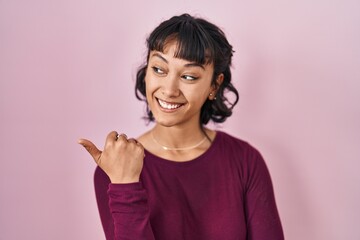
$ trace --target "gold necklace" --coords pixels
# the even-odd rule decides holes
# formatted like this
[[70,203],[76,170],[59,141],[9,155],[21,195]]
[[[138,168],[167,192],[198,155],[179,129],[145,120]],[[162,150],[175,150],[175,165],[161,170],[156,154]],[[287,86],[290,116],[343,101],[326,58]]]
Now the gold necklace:
[[179,148],[171,147],[164,146],[158,142],[155,138],[153,134],[153,131],[151,131],[151,136],[154,142],[159,145],[162,149],[169,151],[173,150],[174,151],[179,151],[190,150],[195,148],[199,146],[207,139],[206,136],[199,142],[195,145],[187,147],[183,147]]

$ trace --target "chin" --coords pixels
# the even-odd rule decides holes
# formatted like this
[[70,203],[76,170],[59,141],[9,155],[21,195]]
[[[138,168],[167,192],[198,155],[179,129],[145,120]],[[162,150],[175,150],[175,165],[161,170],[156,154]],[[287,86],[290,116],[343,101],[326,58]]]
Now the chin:
[[156,124],[157,124],[164,127],[171,127],[176,125],[180,123],[175,121],[165,120],[159,119],[159,120],[155,118],[155,120]]

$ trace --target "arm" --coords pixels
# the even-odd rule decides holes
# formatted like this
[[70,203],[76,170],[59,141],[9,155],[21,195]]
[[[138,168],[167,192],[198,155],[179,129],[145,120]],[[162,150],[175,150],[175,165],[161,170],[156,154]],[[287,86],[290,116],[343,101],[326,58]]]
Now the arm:
[[97,202],[99,212],[104,232],[107,239],[154,239],[149,221],[149,212],[147,204],[147,195],[141,184],[142,183],[118,184],[111,184],[110,180],[106,174],[101,168],[97,167],[94,176],[94,183]]
[[279,215],[276,205],[272,183],[270,175],[266,165],[261,155],[256,151],[251,154],[249,158],[248,179],[246,189],[246,202],[245,209],[247,217],[248,229],[248,240],[260,240],[264,239],[271,240],[283,240],[284,237]]
[[154,238],[149,220],[149,211],[147,201],[147,195],[145,190],[140,183],[131,183],[129,184],[110,184],[108,191],[110,209],[114,223],[115,229],[114,228],[115,239],[123,240],[127,239],[142,240],[153,240]]
[[147,196],[139,181],[143,165],[144,150],[141,144],[134,139],[128,139],[124,133],[119,135],[114,131],[108,134],[105,144],[104,150],[100,151],[91,141],[84,139],[80,139],[79,143],[84,146],[99,166],[95,173],[95,187],[98,205],[102,222],[107,239],[126,240],[124,239],[145,240],[150,240],[154,239],[149,222],[149,211],[147,205]]
[[109,178],[103,170],[99,167],[97,167],[95,171],[94,178],[94,184],[97,203],[99,213],[102,225],[106,238],[106,239],[110,240],[109,239],[113,240],[114,238],[114,221],[113,221],[109,206],[109,197],[107,193],[108,187],[110,183],[110,179]]

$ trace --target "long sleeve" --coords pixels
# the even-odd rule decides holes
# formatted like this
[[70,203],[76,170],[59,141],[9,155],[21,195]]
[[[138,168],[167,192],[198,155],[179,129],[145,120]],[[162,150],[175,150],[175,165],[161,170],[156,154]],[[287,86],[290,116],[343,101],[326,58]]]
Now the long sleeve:
[[246,198],[245,202],[248,227],[248,240],[260,240],[264,239],[271,240],[283,240],[284,238],[283,232],[278,212],[276,205],[272,183],[268,169],[263,159],[259,153],[257,151],[253,152],[249,162],[247,187],[246,192]]
[[116,240],[150,240],[154,239],[149,220],[149,210],[147,200],[147,195],[141,183],[132,183],[130,184],[110,184],[108,192],[109,198],[109,206],[114,222],[114,231]]
[[105,234],[107,239],[124,240],[152,240],[154,239],[149,220],[149,211],[147,199],[147,194],[141,183],[121,184],[111,184],[106,175],[99,167],[95,172],[95,189],[98,205],[100,215]]
[[107,239],[168,240],[283,240],[284,238],[280,220],[276,205],[270,174],[263,159],[258,151],[247,143],[219,131],[211,146],[205,153],[190,161],[180,162],[170,161],[158,157],[147,151],[140,183],[122,184],[111,184],[106,174],[98,167],[95,173],[95,188],[99,211],[105,234]]

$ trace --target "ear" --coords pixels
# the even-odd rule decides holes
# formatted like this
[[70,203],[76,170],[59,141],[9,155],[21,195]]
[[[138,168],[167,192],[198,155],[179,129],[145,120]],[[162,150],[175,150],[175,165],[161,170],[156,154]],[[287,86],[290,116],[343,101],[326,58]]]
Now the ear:
[[208,100],[212,100],[216,99],[216,95],[218,90],[220,86],[223,82],[224,78],[224,74],[222,73],[218,75],[216,80],[214,84],[212,85],[211,90],[211,91],[208,98],[210,99]]

